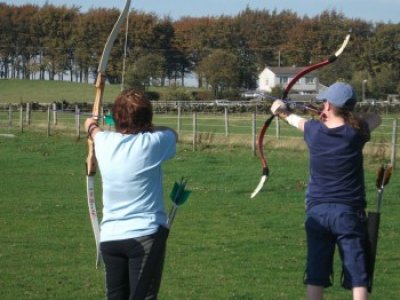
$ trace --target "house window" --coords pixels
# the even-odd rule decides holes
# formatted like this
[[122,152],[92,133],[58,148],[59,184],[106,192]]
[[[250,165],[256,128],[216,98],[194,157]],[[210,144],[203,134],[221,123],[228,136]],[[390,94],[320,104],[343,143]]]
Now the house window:
[[288,79],[290,79],[286,76],[281,76],[283,77],[279,77],[279,83],[282,85],[286,84],[287,82],[288,84]]
[[306,77],[305,79],[305,83],[309,85],[314,84],[315,84],[315,78],[313,77]]

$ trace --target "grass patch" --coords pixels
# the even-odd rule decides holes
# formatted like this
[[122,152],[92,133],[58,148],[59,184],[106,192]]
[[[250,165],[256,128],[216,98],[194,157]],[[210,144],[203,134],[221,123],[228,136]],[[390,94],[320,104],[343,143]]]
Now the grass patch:
[[[193,192],[191,198],[179,211],[170,234],[165,269],[159,299],[261,299],[304,299],[304,288],[302,281],[305,261],[304,198],[307,176],[307,153],[300,149],[271,148],[268,153],[271,171],[271,176],[264,189],[254,200],[248,197],[259,181],[260,166],[258,159],[250,154],[248,148],[233,144],[229,147],[212,145],[194,153],[190,144],[180,144],[177,157],[165,164],[165,192],[167,196],[174,181],[185,175],[189,180],[188,186]],[[12,139],[0,138],[0,163],[2,170],[0,184],[1,197],[0,206],[0,278],[2,299],[101,299],[104,295],[103,270],[95,270],[95,249],[87,209],[85,185],[85,173],[86,141],[56,133],[48,138],[43,134],[30,132],[21,134]],[[400,236],[398,229],[400,225],[400,211],[397,197],[400,186],[396,171],[385,191],[376,272],[374,296],[378,299],[397,299],[400,292],[397,282]],[[366,181],[369,206],[374,209],[376,204],[375,171],[378,163],[369,155],[366,160]],[[335,286],[327,290],[326,299],[339,299],[350,298],[350,294],[339,287],[340,266],[337,260],[335,270]],[[97,182],[97,198],[100,199],[100,183]],[[170,208],[170,201],[166,198],[166,206]]]
[[[0,97],[0,103],[6,103],[35,102],[44,103],[61,102],[66,101],[71,103],[78,102],[87,102],[92,103],[95,95],[95,88],[94,84],[76,83],[72,82],[58,81],[26,80],[20,80],[2,79],[0,82],[0,88],[1,92]],[[112,102],[120,91],[120,85],[107,85],[104,92],[104,102]]]
[[[42,80],[0,79],[0,103],[20,103],[33,102],[44,103],[61,102],[65,101],[69,103],[81,103],[85,102],[89,103],[93,103],[95,95],[95,85],[93,84],[82,83],[53,80]],[[165,87],[150,87],[146,90],[159,93],[162,99],[166,99],[168,94],[172,91],[180,91],[182,92],[201,91],[204,89],[200,89],[188,87],[183,88]],[[121,91],[121,85],[115,84],[111,85],[107,84],[104,90],[104,103],[112,103]]]

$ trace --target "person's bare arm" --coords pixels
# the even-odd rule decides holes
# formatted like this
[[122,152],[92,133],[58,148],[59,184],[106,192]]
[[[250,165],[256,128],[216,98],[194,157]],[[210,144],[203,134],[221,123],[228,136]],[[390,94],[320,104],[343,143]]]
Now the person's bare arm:
[[85,130],[88,134],[90,138],[94,139],[94,137],[97,133],[97,132],[101,131],[101,130],[97,124],[97,122],[95,119],[91,118],[87,118],[85,121],[84,126]]
[[286,105],[283,101],[279,100],[275,100],[271,107],[271,111],[274,115],[278,116],[286,121],[292,126],[298,128],[299,130],[304,131],[304,125],[307,120],[306,119],[299,116],[288,111]]

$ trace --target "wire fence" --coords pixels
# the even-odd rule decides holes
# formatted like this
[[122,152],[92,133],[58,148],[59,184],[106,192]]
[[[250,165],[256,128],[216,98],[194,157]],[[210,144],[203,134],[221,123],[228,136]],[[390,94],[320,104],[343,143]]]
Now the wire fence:
[[[179,133],[180,140],[191,144],[194,151],[214,144],[233,145],[242,145],[249,148],[256,156],[257,134],[268,116],[268,110],[263,107],[251,106],[233,110],[228,106],[220,106],[205,104],[207,109],[191,109],[171,101],[168,107],[154,107],[154,124],[171,127]],[[86,136],[83,126],[84,120],[91,115],[91,107],[76,105],[72,108],[60,108],[54,103],[43,106],[33,107],[28,103],[0,108],[0,137],[11,137],[17,134],[32,131],[43,132],[49,137],[55,134],[66,134],[75,136],[79,139]],[[383,123],[372,133],[371,141],[366,145],[369,150],[394,164],[397,156],[398,140],[398,119],[396,114],[388,114],[383,117]],[[296,148],[305,147],[301,132],[288,125],[275,117],[275,121],[271,124],[266,136],[266,140],[270,147],[281,146]],[[112,126],[106,125],[102,117],[99,122],[106,129],[113,130]],[[109,113],[107,109],[103,110],[103,116]]]

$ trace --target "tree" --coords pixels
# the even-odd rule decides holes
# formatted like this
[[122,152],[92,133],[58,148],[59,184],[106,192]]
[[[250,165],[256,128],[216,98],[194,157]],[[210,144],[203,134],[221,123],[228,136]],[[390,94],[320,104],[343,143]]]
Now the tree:
[[195,26],[192,21],[192,18],[185,17],[173,23],[175,35],[174,33],[173,47],[177,52],[177,70],[179,66],[180,68],[181,81],[183,87],[184,85],[184,78],[186,74],[194,71],[195,60],[193,58],[195,49],[191,47],[192,30]]
[[388,94],[392,94],[396,92],[398,83],[400,82],[400,24],[378,24],[376,28],[376,33],[370,44],[370,57],[372,66],[370,70],[371,76],[373,80],[372,83],[373,92],[376,97],[382,97]]
[[12,16],[12,12],[11,7],[4,3],[0,3],[0,64],[1,62],[0,69],[0,78],[9,78],[9,65],[14,63],[12,57],[15,56],[15,38],[13,29],[13,25],[11,20]]
[[171,79],[175,79],[178,77],[181,70],[180,61],[181,59],[179,50],[173,45],[175,34],[175,30],[171,20],[168,18],[160,19],[155,15],[135,12],[130,14],[129,23],[129,29],[128,34],[129,38],[128,45],[128,52],[129,56],[128,60],[130,64],[136,64],[137,60],[144,56],[151,54],[155,55],[153,57],[163,57],[164,62],[163,63],[164,70],[162,77],[158,78],[163,86],[166,78]]
[[154,26],[152,34],[153,40],[152,44],[159,56],[162,56],[164,61],[163,60],[162,64],[164,68],[163,76],[161,79],[161,85],[164,86],[165,82],[165,76],[169,79],[176,79],[179,75],[181,69],[179,66],[179,52],[173,45],[175,31],[171,21],[167,18],[160,21]]
[[35,58],[38,52],[38,45],[32,30],[35,21],[35,17],[39,10],[37,6],[29,5],[29,4],[14,8],[12,18],[12,31],[14,32],[15,40],[15,59],[14,65],[17,73],[15,77],[20,78],[29,79],[31,72],[31,60]]
[[296,26],[300,21],[295,13],[285,10],[280,13],[275,11],[271,12],[267,10],[254,10],[247,8],[235,18],[235,22],[237,23],[240,40],[240,46],[251,52],[258,70],[259,71],[263,70],[267,65],[272,66],[278,66],[280,46],[289,40],[288,35]]
[[[215,18],[209,17],[194,18],[190,17],[185,17],[174,23],[175,31],[175,39],[174,43],[183,53],[188,63],[186,65],[189,71],[194,71],[198,70],[199,64],[203,58],[209,54],[211,49],[215,47],[214,41],[216,40],[210,37],[210,32],[214,22]],[[198,87],[203,87],[202,77],[198,75]]]
[[151,85],[160,85],[162,79],[165,75],[165,58],[158,54],[150,54],[152,53],[142,56],[135,62],[130,70],[128,70],[126,78],[126,83],[128,87],[135,87],[139,86],[145,88]]
[[395,68],[391,64],[383,63],[379,67],[375,69],[375,73],[374,76],[371,80],[370,84],[373,96],[377,98],[385,98],[388,94],[392,94],[396,93],[397,88],[399,81],[399,69]]
[[[400,24],[371,23],[358,19],[349,19],[334,10],[326,11],[315,17],[301,17],[289,10],[280,11],[254,10],[248,7],[236,16],[185,17],[173,22],[168,16],[161,19],[156,15],[133,11],[129,15],[129,26],[127,44],[127,65],[131,66],[131,79],[145,86],[152,84],[163,85],[166,79],[175,85],[180,78],[183,86],[185,75],[190,72],[198,72],[198,88],[205,82],[212,87],[216,96],[228,88],[256,88],[258,73],[267,66],[304,66],[320,61],[337,50],[349,28],[353,29],[350,44],[337,62],[319,71],[320,82],[327,85],[340,78],[360,87],[362,80],[367,79],[370,96],[383,97],[387,94],[397,92],[400,80]],[[116,9],[94,9],[82,14],[77,7],[55,7],[47,3],[41,7],[30,5],[14,6],[0,2],[0,77],[26,78],[39,71],[40,79],[44,79],[47,71],[49,79],[62,79],[66,72],[76,75],[81,82],[95,76],[105,42],[120,12]],[[122,67],[126,32],[124,27],[114,44],[106,71],[109,83],[121,83]]]
[[[78,68],[80,75],[80,81],[87,81],[91,74],[95,77],[97,72],[98,65],[107,39],[120,13],[118,9],[91,9],[85,14],[80,14],[77,20],[79,26],[75,26],[73,37],[74,43],[74,61]],[[122,78],[122,69],[125,38],[124,28],[119,34],[114,43],[112,48],[107,66],[106,74],[108,82],[115,84],[120,83]]]
[[63,78],[63,74],[69,62],[69,50],[72,46],[72,33],[77,12],[77,8],[73,9],[69,9],[64,6],[60,7],[54,7],[56,6],[46,4],[41,10],[38,19],[38,26],[43,32],[43,41],[42,39],[43,46],[44,60],[43,62],[48,73],[50,80],[54,80],[55,75],[58,74]]
[[213,88],[215,97],[218,97],[225,89],[230,88],[237,88],[239,81],[239,76],[240,70],[237,56],[232,53],[233,52],[216,49],[211,52],[207,57],[203,59],[199,65],[198,70],[199,76],[203,77],[207,83]]

